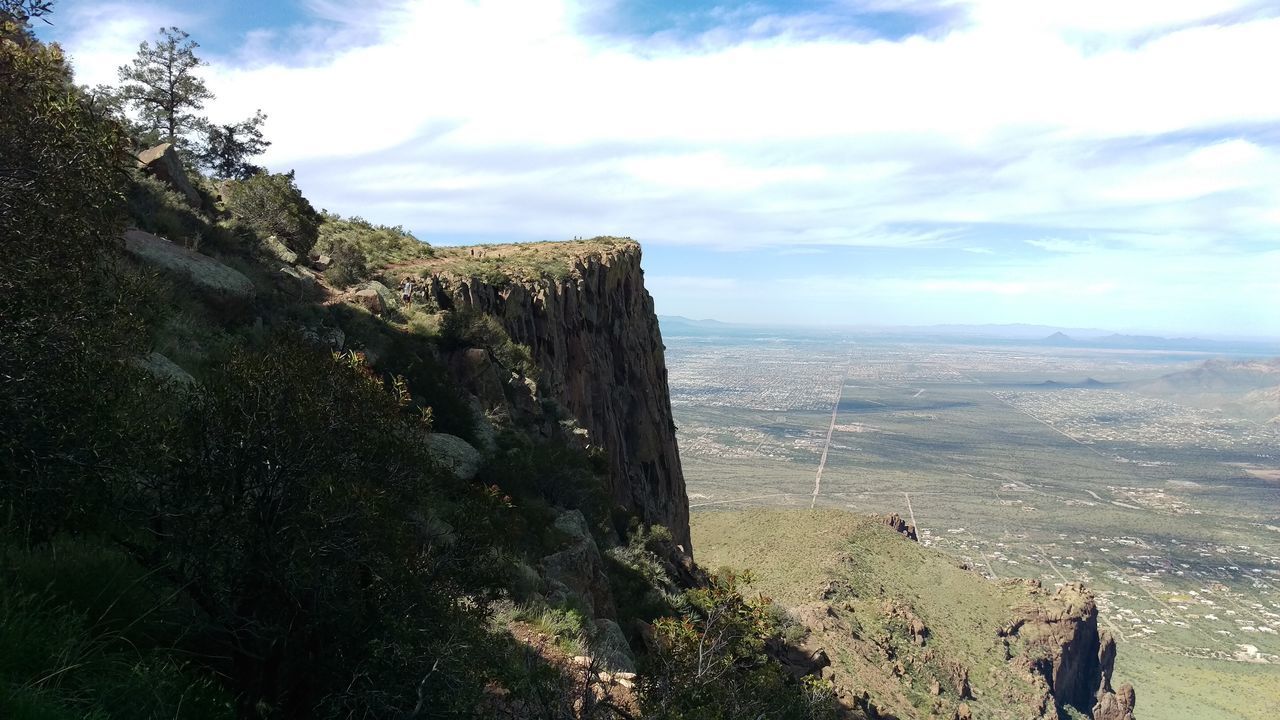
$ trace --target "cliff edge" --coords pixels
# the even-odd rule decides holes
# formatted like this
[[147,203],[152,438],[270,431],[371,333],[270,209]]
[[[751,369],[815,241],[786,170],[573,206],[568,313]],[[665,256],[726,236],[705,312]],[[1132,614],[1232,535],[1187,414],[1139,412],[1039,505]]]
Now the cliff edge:
[[438,248],[435,257],[397,270],[423,276],[429,297],[443,309],[471,308],[499,319],[512,340],[528,347],[539,370],[538,385],[542,395],[559,401],[586,431],[588,444],[601,448],[608,459],[608,489],[614,501],[650,523],[666,526],[679,544],[690,549],[688,504],[670,405],[664,349],[651,295],[645,290],[639,243],[626,238],[598,238],[583,241]]

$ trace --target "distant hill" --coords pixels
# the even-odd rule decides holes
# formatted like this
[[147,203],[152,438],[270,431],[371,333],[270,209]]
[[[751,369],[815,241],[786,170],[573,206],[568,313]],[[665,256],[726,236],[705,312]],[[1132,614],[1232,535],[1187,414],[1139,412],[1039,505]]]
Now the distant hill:
[[1220,410],[1226,413],[1265,422],[1280,422],[1280,357],[1268,359],[1256,359],[1236,361],[1219,359],[1209,360],[1194,368],[1165,375],[1153,380],[1128,384],[1128,388],[1142,393],[1171,399],[1195,406]]

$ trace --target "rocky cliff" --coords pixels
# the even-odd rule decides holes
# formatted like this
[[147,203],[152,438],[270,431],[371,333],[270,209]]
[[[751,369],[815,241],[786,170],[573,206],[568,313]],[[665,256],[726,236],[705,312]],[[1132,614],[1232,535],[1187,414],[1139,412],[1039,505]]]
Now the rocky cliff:
[[539,370],[538,382],[541,395],[558,400],[587,432],[589,443],[602,449],[609,460],[609,490],[615,502],[639,515],[647,522],[668,527],[678,543],[689,549],[688,505],[671,412],[663,344],[651,298],[644,286],[640,245],[628,239],[598,238],[589,241],[438,249],[438,256],[413,272],[425,275],[429,297],[443,309],[472,308],[498,318],[514,341],[528,347]]
[[816,674],[831,681],[848,718],[879,720],[923,718],[1006,720],[1085,718],[1096,720],[1134,720],[1135,692],[1127,683],[1113,690],[1111,683],[1117,645],[1098,625],[1098,607],[1090,590],[1072,582],[1051,590],[1034,580],[990,580],[959,565],[953,558],[910,541],[916,529],[896,515],[875,517],[834,510],[749,509],[695,514],[692,530],[704,563],[753,568],[755,589],[787,607],[794,646],[769,648],[795,674]]

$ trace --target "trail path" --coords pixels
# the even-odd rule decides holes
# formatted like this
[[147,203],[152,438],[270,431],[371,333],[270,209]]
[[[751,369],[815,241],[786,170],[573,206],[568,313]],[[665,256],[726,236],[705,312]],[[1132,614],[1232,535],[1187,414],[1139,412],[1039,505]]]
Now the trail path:
[[916,528],[917,532],[920,530],[919,526],[917,525],[910,499],[909,493],[904,491],[903,493],[908,509],[911,520],[911,525]]
[[848,377],[851,366],[851,360],[842,374],[837,390],[832,409],[831,418],[815,479],[811,502],[811,510],[816,506],[816,500],[821,488],[821,477],[826,464],[836,421],[845,383]]

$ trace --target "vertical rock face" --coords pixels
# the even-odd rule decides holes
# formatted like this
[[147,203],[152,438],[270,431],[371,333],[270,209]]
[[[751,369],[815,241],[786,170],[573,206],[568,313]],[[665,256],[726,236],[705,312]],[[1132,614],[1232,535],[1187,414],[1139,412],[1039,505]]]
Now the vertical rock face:
[[[499,280],[495,273],[467,274],[444,267],[433,270],[428,284],[431,295],[443,308],[471,307],[499,318],[513,340],[529,347],[541,372],[539,383],[545,393],[562,403],[588,432],[590,444],[603,448],[609,460],[609,489],[615,501],[651,523],[668,526],[678,543],[690,548],[687,498],[672,418],[663,346],[652,300],[644,286],[639,244],[629,240],[616,242],[564,259],[569,272],[521,279],[518,272]],[[468,250],[470,257],[492,261],[500,269],[503,252],[523,252],[518,245]]]
[[1067,583],[1052,596],[1050,605],[1016,620],[1011,633],[1027,642],[1021,662],[1029,672],[1042,678],[1057,709],[1072,707],[1096,720],[1131,720],[1136,695],[1130,685],[1123,685],[1117,693],[1111,688],[1111,680],[1116,652],[1114,639],[1105,631],[1099,631],[1097,620],[1098,610],[1092,593],[1079,583]]

